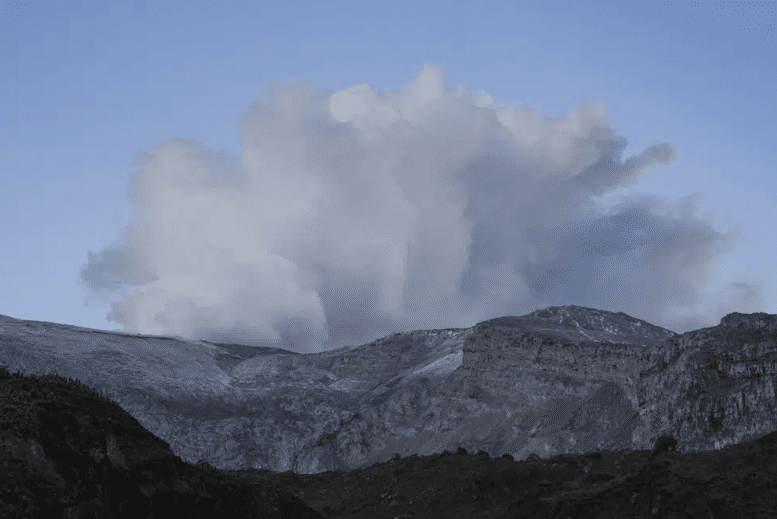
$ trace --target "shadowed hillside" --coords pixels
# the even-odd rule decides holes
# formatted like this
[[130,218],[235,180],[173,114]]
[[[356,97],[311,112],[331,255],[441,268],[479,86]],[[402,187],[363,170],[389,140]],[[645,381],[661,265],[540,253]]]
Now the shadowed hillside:
[[248,484],[203,466],[191,466],[174,455],[167,444],[141,427],[137,421],[116,404],[78,381],[54,375],[25,376],[0,368],[0,517],[7,518],[187,518],[317,518],[322,517],[295,498],[278,492],[271,483]]

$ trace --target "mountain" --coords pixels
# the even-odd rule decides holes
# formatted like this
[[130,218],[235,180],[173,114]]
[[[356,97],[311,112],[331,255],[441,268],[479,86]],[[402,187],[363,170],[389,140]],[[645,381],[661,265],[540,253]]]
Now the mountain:
[[442,517],[454,519],[532,519],[670,517],[746,519],[774,517],[777,502],[777,432],[749,442],[706,453],[679,454],[674,450],[678,442],[669,435],[658,438],[652,451],[598,452],[541,459],[535,455],[517,462],[508,453],[494,460],[483,450],[471,455],[463,448],[427,456],[399,456],[363,469],[305,475],[257,470],[221,471],[205,463],[190,465],[173,455],[168,445],[141,427],[131,416],[91,387],[55,375],[29,376],[0,370],[0,519],[152,519],[156,517],[193,519],[272,518],[384,519]]
[[101,331],[58,324],[18,320],[0,315],[0,365],[29,374],[55,373],[80,380],[116,402],[150,432],[167,442],[174,453],[189,464],[202,460],[222,470],[254,469],[305,474],[362,469],[399,457],[434,455],[459,448],[527,460],[531,453],[545,459],[564,454],[576,455],[600,451],[650,450],[661,435],[675,436],[679,453],[702,452],[752,440],[777,430],[774,391],[775,314],[729,314],[715,327],[678,334],[627,315],[574,306],[544,308],[521,317],[504,317],[481,322],[470,328],[414,331],[390,335],[368,344],[303,355],[285,350]]
[[663,429],[671,432],[678,440],[678,447],[684,452],[698,452],[703,450],[718,449],[760,437],[777,429],[777,400],[774,395],[777,384],[777,315],[762,313],[745,314],[731,313],[722,318],[718,326],[687,332],[663,343],[651,353],[648,369],[641,372],[639,404],[640,418],[633,432],[634,444],[644,445],[652,431]]

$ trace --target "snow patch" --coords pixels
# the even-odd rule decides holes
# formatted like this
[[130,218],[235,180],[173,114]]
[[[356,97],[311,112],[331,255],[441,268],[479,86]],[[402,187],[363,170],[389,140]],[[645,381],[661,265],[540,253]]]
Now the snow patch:
[[448,375],[454,372],[463,363],[463,351],[453,353],[449,354],[411,373],[409,377],[418,376],[431,376],[435,377]]

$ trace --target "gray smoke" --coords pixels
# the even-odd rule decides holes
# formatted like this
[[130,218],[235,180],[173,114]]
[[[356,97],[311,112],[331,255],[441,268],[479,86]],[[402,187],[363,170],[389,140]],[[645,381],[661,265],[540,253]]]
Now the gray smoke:
[[698,193],[673,202],[659,196],[631,195],[605,213],[597,198],[637,181],[638,176],[653,168],[669,166],[676,158],[673,144],[662,142],[622,161],[627,138],[615,135],[606,108],[598,103],[578,105],[562,117],[550,118],[529,107],[496,105],[488,95],[446,85],[444,70],[428,64],[403,90],[380,92],[363,83],[332,94],[307,82],[274,83],[266,102],[255,101],[239,118],[242,152],[239,158],[209,150],[196,141],[173,138],[140,155],[127,190],[136,214],[116,243],[89,257],[79,274],[88,293],[118,296],[106,318],[121,324],[124,331],[278,347],[305,352],[363,343],[400,330],[470,326],[481,320],[567,303],[625,313],[680,332],[716,324],[725,313],[757,311],[763,307],[759,285],[739,280],[713,296],[703,292],[712,275],[716,256],[731,250],[742,230],[715,231],[709,218],[695,216]]

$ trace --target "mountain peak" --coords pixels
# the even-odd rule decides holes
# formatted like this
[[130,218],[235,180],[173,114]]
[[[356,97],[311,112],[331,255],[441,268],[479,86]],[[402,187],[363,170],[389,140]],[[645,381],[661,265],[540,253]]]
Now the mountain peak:
[[777,324],[777,314],[771,314],[760,312],[747,314],[736,312],[732,312],[721,318],[720,325],[727,327],[737,327],[748,326],[756,328],[768,327],[774,329]]
[[623,343],[639,344],[646,346],[656,345],[667,339],[679,336],[679,334],[667,329],[656,326],[646,321],[632,317],[622,312],[613,312],[574,305],[562,305],[560,306],[551,306],[531,312],[522,316],[507,316],[488,320],[477,324],[477,326],[491,326],[524,329],[528,331],[551,333],[575,341]]

